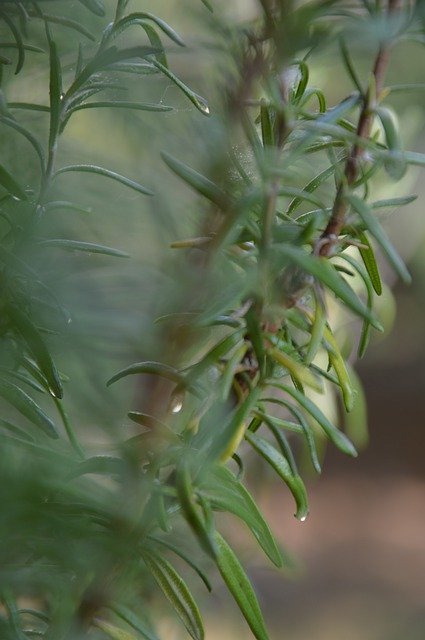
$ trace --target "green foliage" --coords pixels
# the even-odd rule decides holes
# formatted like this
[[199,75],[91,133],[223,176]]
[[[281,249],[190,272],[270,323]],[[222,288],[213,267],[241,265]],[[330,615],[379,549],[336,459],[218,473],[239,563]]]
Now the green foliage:
[[[197,17],[218,39],[212,54],[225,61],[229,78],[216,81],[207,102],[175,71],[171,55],[186,44],[173,27],[153,13],[129,10],[129,0],[117,0],[110,23],[106,23],[112,6],[99,0],[81,0],[73,18],[61,15],[62,0],[9,1],[0,8],[1,127],[11,136],[22,136],[29,145],[28,173],[0,159],[0,394],[4,416],[0,423],[1,568],[1,638],[75,640],[84,638],[157,639],[155,612],[149,617],[152,590],[161,590],[188,632],[196,640],[204,637],[202,615],[185,579],[187,566],[211,589],[208,574],[215,565],[257,639],[269,637],[254,590],[238,559],[219,531],[217,513],[226,512],[243,521],[273,564],[282,566],[282,552],[243,478],[243,462],[255,454],[287,486],[295,501],[295,516],[304,521],[308,514],[307,493],[293,451],[305,446],[315,470],[320,473],[323,437],[347,455],[357,456],[354,444],[318,401],[318,393],[342,399],[350,437],[361,445],[366,441],[364,401],[358,379],[349,372],[346,353],[335,337],[339,313],[352,314],[364,323],[357,351],[363,356],[372,330],[383,330],[374,307],[383,290],[375,246],[379,247],[398,276],[408,283],[410,274],[379,222],[379,209],[409,204],[414,197],[397,196],[373,202],[371,193],[377,180],[400,181],[409,164],[425,166],[424,155],[404,151],[395,112],[383,102],[404,85],[385,87],[385,71],[392,48],[402,39],[424,40],[422,3],[352,2],[341,10],[336,2],[287,3],[261,0],[250,23],[237,24],[220,16],[219,2],[196,1]],[[133,88],[159,76],[176,89],[190,107],[193,127],[201,126],[206,159],[193,168],[192,140],[186,139],[179,158],[173,149],[160,151],[164,166],[190,193],[175,191],[197,216],[196,236],[173,241],[190,276],[178,286],[182,308],[158,320],[163,346],[157,360],[130,361],[117,373],[97,371],[104,399],[112,392],[109,386],[149,375],[151,400],[146,411],[129,411],[135,435],[114,440],[114,456],[90,445],[90,435],[72,425],[67,412],[66,373],[57,370],[57,349],[70,318],[64,303],[41,277],[38,268],[56,250],[83,259],[82,254],[129,257],[123,250],[82,239],[46,236],[45,218],[60,209],[87,214],[91,209],[68,200],[61,190],[70,173],[89,173],[87,180],[118,183],[140,199],[159,195],[135,179],[144,169],[135,166],[133,178],[90,162],[63,164],[60,148],[74,114],[82,110],[109,109],[174,114],[174,107],[157,102],[115,99],[123,75],[134,78]],[[327,95],[311,83],[311,67],[322,49],[335,43],[353,91],[348,97]],[[25,74],[33,53],[42,59],[49,85],[41,105],[31,101],[31,74],[26,78],[29,101],[9,100],[10,74]],[[365,29],[376,58],[367,76],[357,69],[355,42]],[[62,51],[62,35],[71,30],[76,41],[72,66]],[[189,535],[196,540],[207,570],[183,541]],[[30,114],[48,119],[48,127],[36,128]],[[183,568],[184,578],[173,565],[176,558]],[[161,155],[152,144],[149,155]]]

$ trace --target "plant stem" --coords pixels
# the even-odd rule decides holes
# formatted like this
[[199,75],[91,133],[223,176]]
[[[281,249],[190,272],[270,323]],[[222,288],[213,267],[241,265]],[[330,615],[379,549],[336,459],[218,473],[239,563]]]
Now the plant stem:
[[[357,179],[359,171],[359,164],[363,151],[359,144],[355,142],[347,159],[343,176],[338,186],[331,216],[326,228],[317,242],[314,250],[314,254],[326,257],[330,256],[344,226],[349,206],[345,197],[346,186],[351,187]],[[364,97],[363,104],[357,127],[357,137],[369,139],[374,118],[373,110],[375,101],[379,97],[383,90],[386,73],[388,67],[392,42],[386,41],[381,43],[374,64],[372,72],[375,86],[374,95],[368,90]],[[401,7],[401,0],[388,0],[387,14],[389,18]]]

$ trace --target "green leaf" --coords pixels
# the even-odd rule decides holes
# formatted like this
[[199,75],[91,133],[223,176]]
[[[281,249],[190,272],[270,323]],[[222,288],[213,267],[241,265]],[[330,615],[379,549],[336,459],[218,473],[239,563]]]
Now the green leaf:
[[174,42],[183,48],[185,45],[182,39],[173,28],[160,18],[148,12],[135,12],[124,17],[113,25],[113,27],[109,33],[107,38],[116,37],[124,30],[131,26],[136,25],[144,26],[146,20],[152,21],[159,28]]
[[94,622],[94,626],[95,626],[105,633],[107,636],[113,640],[138,640],[136,636],[132,633],[121,629],[115,625],[109,622],[96,618]]
[[389,175],[396,180],[400,179],[405,175],[407,163],[400,152],[402,151],[402,145],[398,127],[397,119],[395,114],[390,108],[379,105],[375,110],[381,121],[385,134],[387,146],[391,153],[384,162],[385,168]]
[[347,194],[347,198],[353,208],[360,216],[367,229],[379,244],[386,256],[388,260],[402,280],[407,284],[411,282],[411,277],[403,261],[393,246],[376,218],[373,214],[368,204],[357,196],[353,194]]
[[213,12],[214,10],[212,5],[209,0],[201,0],[202,4],[210,11]]
[[147,640],[158,640],[157,634],[154,634],[144,621],[140,620],[140,617],[135,615],[129,608],[123,605],[114,605],[116,604],[110,606],[110,608],[114,613],[117,616],[126,622],[130,626],[139,633]]
[[139,633],[147,640],[158,640],[157,634],[156,636],[147,625],[145,621],[140,620],[140,617],[135,615],[129,608],[123,605],[114,605],[116,604],[110,606],[110,608],[114,614],[126,622],[130,626]]
[[301,60],[296,62],[299,68],[301,76],[299,81],[295,92],[294,99],[295,104],[298,104],[305,93],[308,84],[309,78],[309,70],[307,65],[305,61]]
[[207,178],[179,160],[178,160],[166,152],[161,152],[161,155],[164,161],[172,171],[197,192],[219,206],[223,206],[227,201],[227,196],[220,188]]
[[62,16],[43,13],[43,20],[49,23],[55,24],[59,24],[66,27],[74,30],[83,35],[93,42],[95,42],[96,38],[91,32],[86,29],[84,25],[68,17]]
[[111,475],[122,476],[125,471],[125,461],[121,458],[105,455],[98,455],[87,459],[77,465],[75,469],[71,471],[69,475],[73,478],[88,474],[105,474],[109,476]]
[[382,284],[376,260],[372,246],[365,232],[360,231],[358,234],[359,239],[362,244],[367,246],[367,250],[366,248],[359,247],[359,251],[366,269],[375,292],[380,296],[382,293]]
[[319,408],[307,397],[296,389],[279,383],[271,382],[271,385],[281,389],[294,398],[302,408],[314,418],[334,445],[343,452],[353,457],[357,457],[357,453],[353,445],[349,439],[329,421]]
[[168,112],[173,110],[173,107],[160,104],[143,103],[124,101],[109,101],[101,101],[79,104],[72,108],[72,113],[81,110],[96,108],[112,108],[136,110],[155,112]]
[[379,330],[381,329],[381,325],[357,296],[347,282],[342,278],[331,264],[324,258],[310,255],[298,248],[287,245],[282,245],[278,247],[279,253],[305,271],[318,279],[318,281],[325,285],[353,311],[357,314],[367,319],[373,326]]
[[8,171],[0,164],[0,185],[4,187],[8,192],[17,198],[21,200],[27,200],[27,196],[23,190]]
[[308,514],[308,505],[306,492],[303,481],[298,474],[294,474],[288,461],[280,452],[265,439],[247,430],[245,438],[251,445],[270,465],[288,486],[295,500],[297,509],[295,514],[298,519],[305,520]]
[[268,640],[268,635],[257,598],[252,586],[239,561],[231,548],[220,534],[217,531],[215,535],[218,549],[218,554],[216,562],[223,579],[234,598],[256,639],[259,640]]
[[107,381],[107,387],[119,380],[129,375],[144,374],[158,375],[170,380],[183,387],[187,386],[186,378],[176,369],[170,366],[154,361],[146,361],[144,362],[136,363],[129,366],[120,371]]
[[377,208],[392,207],[398,207],[409,204],[414,201],[419,197],[416,195],[411,195],[409,196],[398,197],[376,201],[370,204],[373,209]]
[[271,118],[270,107],[266,105],[261,105],[260,112],[262,139],[264,147],[270,147],[274,146],[274,136],[272,119]]
[[295,197],[291,202],[288,208],[286,213],[290,215],[295,211],[305,198],[303,197],[305,193],[311,193],[317,189],[327,178],[334,174],[335,170],[335,165],[331,165],[317,175],[306,185],[302,191],[303,195]]
[[363,89],[360,81],[357,75],[356,69],[351,59],[349,51],[345,42],[343,38],[340,38],[339,43],[343,62],[348,75],[351,79],[354,85],[357,89],[362,96],[364,94]]
[[281,366],[287,369],[292,376],[303,385],[309,386],[319,392],[323,390],[321,383],[311,372],[308,367],[307,367],[276,347],[273,347],[268,350],[269,355]]
[[154,535],[149,535],[148,539],[153,541],[160,545],[161,545],[168,549],[174,553],[183,560],[196,572],[203,582],[210,593],[212,590],[211,583],[206,575],[193,561],[183,550],[169,542],[168,540],[164,540]]
[[[1,116],[0,114],[0,122],[11,128],[15,130],[25,137],[32,146],[38,156],[40,163],[41,174],[44,174],[45,159],[44,161],[44,152],[42,147],[38,140],[32,135],[32,133],[13,119],[9,117]],[[27,199],[26,194],[21,191],[21,199]],[[12,107],[12,103],[7,106]],[[15,188],[20,186],[15,184]],[[47,106],[47,112],[49,109]]]
[[26,394],[22,389],[0,377],[0,396],[4,398],[11,405],[31,422],[38,427],[51,438],[58,438],[58,434],[54,423],[34,401],[31,397]]
[[57,398],[62,398],[63,394],[62,385],[56,367],[50,354],[38,330],[27,315],[17,307],[10,304],[7,308],[7,312],[12,322],[24,339],[40,370],[45,377],[48,383],[50,392]]
[[213,508],[218,509],[232,513],[245,522],[270,560],[278,567],[282,567],[282,557],[268,525],[251,495],[242,483],[238,481],[234,475],[227,467],[220,465],[213,465],[199,487],[202,495],[206,497]]
[[183,459],[176,469],[176,487],[180,505],[182,509],[185,518],[205,552],[213,558],[217,555],[213,537],[207,529],[194,501],[194,491],[187,461]]
[[79,164],[77,165],[70,165],[63,167],[56,171],[55,176],[67,172],[81,172],[92,173],[110,178],[140,193],[152,196],[153,192],[140,184],[132,180],[113,171],[94,165],[87,165]]
[[203,115],[210,116],[210,110],[207,101],[201,96],[195,93],[164,65],[154,58],[155,57],[149,56],[149,62],[162,72],[167,77],[180,89]]
[[154,554],[145,552],[143,555],[143,560],[160,588],[173,607],[191,636],[195,640],[203,640],[204,636],[204,631],[201,616],[198,608],[186,584],[170,563],[163,558]]
[[70,251],[79,251],[94,254],[101,254],[114,257],[129,258],[128,254],[120,250],[94,243],[65,239],[49,239],[40,241],[38,244],[49,247],[54,247]]
[[93,13],[98,16],[103,17],[105,16],[105,9],[103,0],[77,0],[84,6]]
[[20,32],[15,25],[13,21],[6,12],[0,9],[0,15],[8,26],[14,37],[16,45],[18,52],[18,59],[15,71],[15,75],[21,71],[24,64],[25,58],[25,49],[23,41]]
[[47,31],[49,39],[50,65],[49,96],[50,94],[50,122],[49,145],[50,149],[54,147],[60,126],[61,118],[62,96],[62,75],[61,66],[57,50],[56,44]]

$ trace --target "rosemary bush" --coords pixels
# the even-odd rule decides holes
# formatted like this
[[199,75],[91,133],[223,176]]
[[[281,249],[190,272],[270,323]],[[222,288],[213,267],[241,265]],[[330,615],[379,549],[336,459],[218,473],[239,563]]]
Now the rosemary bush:
[[[191,40],[193,66],[197,65],[196,47],[205,49],[213,63],[203,97],[190,87],[190,66],[179,69],[178,51],[186,45],[172,25],[128,0],[103,4],[102,0],[1,0],[0,9],[1,137],[6,152],[0,163],[1,445],[0,485],[1,507],[0,631],[2,640],[41,637],[50,640],[157,638],[154,593],[161,590],[193,639],[204,638],[202,615],[186,583],[186,570],[195,572],[209,591],[215,565],[257,639],[269,637],[255,593],[234,550],[218,529],[215,512],[227,512],[244,522],[273,565],[282,566],[282,553],[244,481],[244,461],[258,457],[277,474],[294,498],[296,518],[304,521],[308,514],[307,493],[295,459],[308,454],[312,469],[320,474],[326,440],[351,457],[365,439],[360,385],[348,362],[354,342],[362,358],[372,331],[382,331],[374,300],[383,292],[376,246],[402,281],[410,282],[409,272],[380,224],[381,211],[410,203],[414,195],[373,199],[378,188],[393,194],[392,183],[401,180],[410,165],[425,165],[425,155],[404,150],[396,114],[387,103],[388,96],[414,87],[386,84],[387,70],[398,43],[408,40],[424,45],[424,4],[409,0],[317,1],[259,0],[241,23],[214,0],[192,0],[192,19],[205,35]],[[156,357],[133,362],[116,372],[94,367],[95,384],[107,406],[115,387],[138,381],[143,398],[127,408],[134,432],[102,424],[104,440],[95,448],[88,430],[71,423],[67,384],[77,374],[64,357],[68,324],[82,310],[65,307],[67,278],[78,275],[85,253],[112,261],[127,256],[122,250],[77,237],[68,223],[68,235],[57,237],[56,216],[65,209],[71,217],[86,209],[78,189],[65,187],[72,173],[133,191],[137,199],[160,199],[161,193],[133,176],[148,174],[148,166],[135,168],[131,177],[88,161],[80,148],[78,162],[63,164],[60,145],[77,111],[111,108],[121,112],[174,112],[173,128],[181,117],[192,135],[176,136],[169,149],[158,149],[147,136],[141,139],[147,163],[162,156],[162,187],[176,212],[165,235],[184,227],[191,237],[176,237],[171,245],[179,254],[166,263],[173,276],[155,328],[155,346],[141,339],[136,350]],[[347,95],[328,95],[310,81],[310,69],[327,47],[336,47],[351,88]],[[190,110],[185,114],[157,99],[139,100],[140,93],[152,96],[152,81],[174,87]],[[32,102],[34,55],[44,67],[48,81],[41,102]],[[335,337],[335,328],[349,315],[359,320],[359,336]],[[371,51],[370,69],[359,69],[355,60],[359,45]],[[13,76],[23,77],[28,98],[13,99]],[[64,277],[63,287],[50,287],[45,264]],[[322,399],[339,407],[338,420],[331,420]],[[176,220],[182,209],[187,212],[187,222]],[[76,258],[61,263],[61,252]],[[104,186],[104,202],[114,192]],[[63,373],[54,363],[61,358]]]

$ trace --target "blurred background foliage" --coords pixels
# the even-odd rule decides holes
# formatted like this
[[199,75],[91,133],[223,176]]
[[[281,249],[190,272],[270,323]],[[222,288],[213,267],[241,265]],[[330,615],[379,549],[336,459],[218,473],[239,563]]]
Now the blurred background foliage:
[[[373,183],[373,199],[398,197],[415,192],[419,197],[400,212],[385,211],[385,227],[410,268],[414,281],[409,289],[397,283],[391,270],[382,262],[384,279],[389,285],[378,315],[388,331],[383,339],[378,333],[358,371],[364,383],[369,411],[370,443],[358,460],[342,459],[333,451],[326,452],[325,473],[319,484],[311,471],[308,483],[312,512],[307,524],[301,525],[291,516],[290,498],[254,460],[247,475],[280,542],[291,554],[283,574],[264,568],[261,559],[251,561],[251,542],[238,527],[232,534],[244,554],[273,638],[398,640],[422,638],[425,630],[422,591],[425,516],[423,503],[424,471],[422,460],[425,380],[423,327],[425,320],[425,223],[423,212],[425,189],[416,166],[394,185]],[[121,77],[108,96],[114,100],[131,93],[131,100],[169,105],[174,110],[161,113],[103,109],[78,111],[66,129],[58,149],[58,164],[90,163],[107,167],[133,179],[155,192],[155,198],[145,197],[107,179],[78,173],[59,176],[52,190],[52,200],[80,202],[82,211],[59,208],[46,213],[36,233],[43,237],[82,239],[126,251],[132,259],[113,260],[107,256],[28,248],[28,260],[70,314],[57,321],[58,334],[49,337],[59,370],[66,372],[66,409],[89,453],[112,453],[115,442],[136,433],[134,425],[126,416],[129,408],[141,410],[151,400],[149,383],[139,381],[113,386],[105,393],[105,381],[130,362],[163,358],[166,327],[157,317],[195,307],[204,297],[192,268],[180,252],[169,250],[172,241],[197,235],[203,210],[194,206],[193,195],[162,161],[159,151],[167,151],[200,170],[205,167],[224,133],[219,123],[203,117],[181,91],[163,75]],[[257,12],[257,2],[246,0],[214,1],[215,14],[208,16],[201,2],[190,0],[132,0],[131,11],[153,11],[176,29],[187,46],[166,45],[171,68],[196,92],[208,98],[211,111],[221,103],[223,86],[235,74],[230,35],[223,25],[247,23]],[[5,538],[21,528],[23,534],[1,552],[8,561],[22,544],[31,545],[31,529],[43,521],[43,505],[37,504],[44,463],[34,471],[24,455],[13,457],[7,447],[2,455],[2,501],[9,520],[0,524]],[[4,68],[3,84],[9,101],[47,104],[49,73],[43,53],[28,50],[24,70],[16,76],[12,65]],[[332,106],[353,91],[339,58],[337,40],[319,48],[310,65],[310,84],[320,86]],[[399,115],[404,147],[423,150],[424,92],[398,91],[387,99]],[[37,183],[37,165],[26,140],[0,125],[1,162],[30,189]],[[397,44],[388,76],[388,84],[423,84],[423,39]],[[207,638],[245,637],[248,632],[217,583],[215,599],[207,601]],[[49,551],[71,567],[91,561],[94,571],[108,564],[108,541],[102,549],[87,540],[73,555],[73,531],[63,530],[63,547]],[[75,72],[77,39],[82,42],[83,53],[90,55],[92,43],[69,29],[55,24],[65,76]],[[355,31],[347,34],[351,54],[361,78],[368,75],[375,45],[372,33]],[[100,19],[72,0],[62,3],[61,14],[81,23],[90,32],[99,33],[99,22],[106,24],[113,15],[115,1],[106,2],[107,16]],[[19,117],[41,139],[48,136],[48,113],[29,111]],[[355,344],[356,329],[338,309],[332,309],[348,354]],[[167,612],[158,606],[159,636],[168,640],[182,636]],[[21,488],[33,509],[23,523],[14,522],[12,505],[22,499]],[[29,23],[27,41],[45,48],[45,36],[40,24]],[[213,285],[231,299],[225,267]],[[242,145],[234,150],[249,175],[252,159]],[[136,29],[123,36],[125,46],[136,46],[141,40]],[[166,336],[171,358],[182,336]],[[306,177],[323,168],[307,164],[299,167]],[[67,463],[58,453],[57,475],[65,474]],[[23,485],[15,485],[16,469],[22,474]],[[104,500],[101,487],[93,502]],[[34,502],[27,489],[34,483]],[[7,571],[2,573],[2,584],[8,581]]]

